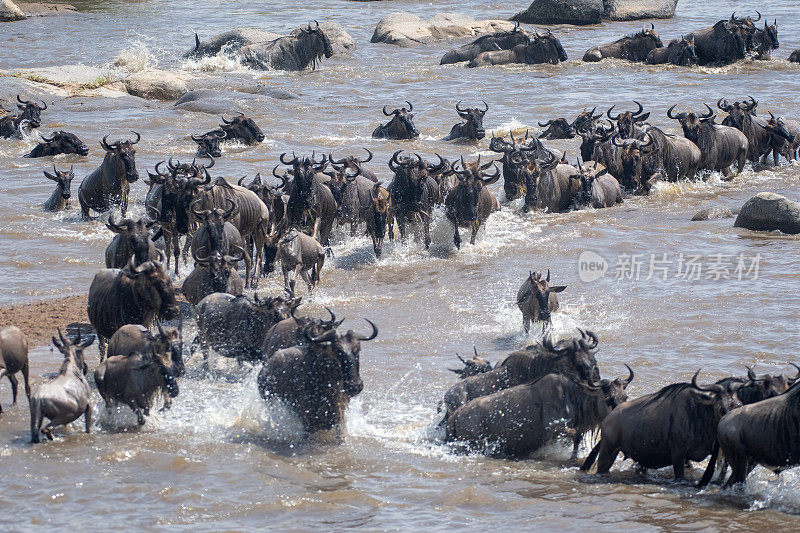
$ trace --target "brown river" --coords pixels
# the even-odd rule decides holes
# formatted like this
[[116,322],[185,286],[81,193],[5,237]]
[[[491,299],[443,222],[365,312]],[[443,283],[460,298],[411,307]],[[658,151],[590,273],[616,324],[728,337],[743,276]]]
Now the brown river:
[[[800,345],[800,334],[790,323],[800,312],[797,237],[733,229],[732,217],[692,223],[692,214],[709,205],[737,208],[758,191],[773,191],[799,201],[800,163],[751,169],[728,183],[715,174],[697,183],[659,184],[649,197],[630,198],[615,208],[558,214],[523,213],[518,202],[505,203],[488,221],[476,244],[454,249],[450,224],[437,212],[430,251],[413,241],[384,245],[384,256],[376,262],[368,238],[335,229],[333,250],[317,290],[304,307],[311,315],[330,305],[352,328],[366,331],[365,316],[380,326],[379,339],[364,345],[360,366],[366,389],[349,404],[344,445],[299,441],[298,421],[281,404],[268,405],[257,395],[256,368],[215,361],[208,375],[193,358],[171,411],[154,413],[140,429],[130,410],[107,415],[95,390],[95,430],[87,436],[78,422],[51,442],[30,445],[28,402],[11,407],[8,382],[0,383],[0,397],[6,410],[0,418],[0,530],[29,530],[38,525],[58,529],[327,530],[431,530],[527,526],[547,531],[791,530],[800,527],[800,473],[791,470],[778,476],[758,467],[742,489],[730,491],[672,483],[670,468],[640,476],[632,462],[618,460],[609,477],[584,476],[569,460],[569,448],[554,444],[528,461],[510,461],[455,454],[439,440],[437,403],[457,377],[446,369],[474,348],[493,361],[539,338],[538,327],[526,337],[513,299],[529,270],[551,270],[554,283],[568,285],[552,323],[556,336],[574,335],[580,326],[599,335],[598,363],[604,376],[625,376],[625,362],[637,373],[628,393],[632,398],[689,378],[699,367],[704,381],[744,372],[744,364],[756,364],[758,372],[788,372]],[[388,182],[387,160],[400,147],[429,157],[488,156],[488,132],[540,132],[536,122],[563,116],[571,119],[585,107],[634,109],[633,98],[652,112],[651,123],[676,132],[677,124],[664,116],[669,105],[702,110],[702,103],[755,96],[760,110],[800,119],[800,67],[785,60],[800,44],[800,4],[794,0],[680,1],[674,20],[654,22],[664,42],[738,12],[778,18],[781,47],[770,61],[747,61],[721,68],[656,67],[613,60],[583,65],[584,50],[640,29],[641,22],[553,28],[571,58],[565,64],[467,69],[462,65],[438,66],[451,42],[405,48],[368,43],[376,23],[389,12],[402,10],[428,17],[439,12],[467,13],[477,18],[508,18],[528,2],[360,2],[320,0],[313,7],[291,1],[203,3],[175,0],[143,3],[76,2],[78,13],[0,25],[0,70],[61,66],[140,69],[146,66],[197,73],[213,88],[228,87],[217,102],[228,114],[244,111],[258,122],[267,139],[254,148],[226,146],[212,174],[233,176],[269,174],[281,151],[355,153],[368,146],[376,155],[369,167]],[[75,194],[80,180],[101,163],[100,137],[142,132],[136,161],[140,175],[167,156],[190,159],[196,147],[187,135],[214,129],[219,117],[122,95],[63,97],[39,93],[48,103],[40,132],[67,129],[85,140],[92,150],[87,158],[57,156],[58,166],[74,164],[73,209],[53,216],[39,208],[53,188],[42,174],[54,161],[20,158],[36,144],[33,138],[0,141],[0,305],[86,292],[112,234],[98,221],[80,222]],[[284,33],[312,19],[340,22],[357,42],[356,51],[324,61],[317,70],[298,73],[250,71],[216,57],[195,63],[181,58],[199,32],[201,39],[241,25]],[[397,108],[405,99],[414,102],[420,138],[410,143],[370,139],[385,104]],[[487,101],[486,139],[472,146],[441,141],[458,118],[452,106],[460,99],[469,104]],[[60,367],[59,355],[44,346],[31,348],[34,382]],[[597,280],[579,276],[579,258],[583,252],[605,269]],[[132,187],[132,212],[142,214],[146,185],[141,180]],[[579,140],[550,142],[575,160]],[[283,280],[273,274],[259,290],[280,293]],[[0,77],[1,96],[14,98],[9,79]],[[96,365],[97,349],[90,348],[90,367]],[[696,481],[705,464],[688,473]],[[502,200],[501,182],[491,187]],[[277,89],[292,98],[272,98]]]

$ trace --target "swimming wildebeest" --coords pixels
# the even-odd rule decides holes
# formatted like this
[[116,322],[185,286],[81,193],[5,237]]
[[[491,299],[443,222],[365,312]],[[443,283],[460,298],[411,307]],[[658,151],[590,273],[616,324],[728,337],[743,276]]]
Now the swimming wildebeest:
[[526,206],[533,204],[537,209],[551,213],[566,212],[571,208],[577,195],[580,193],[582,184],[579,175],[578,169],[560,161],[553,161],[554,157],[551,153],[551,160],[543,162],[536,160],[537,165],[541,167],[541,172],[536,180],[535,197],[531,197],[531,187],[526,192]]
[[649,118],[651,112],[643,113],[643,105],[634,99],[634,103],[638,106],[638,110],[634,112],[630,111],[619,113],[615,116],[611,116],[611,111],[614,109],[615,105],[608,109],[606,114],[609,119],[617,122],[617,132],[623,139],[632,138],[636,138],[642,130],[641,124]]
[[51,193],[50,197],[43,203],[42,207],[48,211],[59,211],[69,208],[69,201],[71,197],[71,183],[74,178],[74,173],[72,164],[68,171],[58,171],[54,165],[54,174],[43,171],[45,177],[55,182],[56,186],[55,190]]
[[293,156],[291,160],[286,159],[287,154],[283,153],[279,158],[282,164],[292,166],[293,179],[291,183],[291,189],[286,206],[286,218],[290,226],[309,231],[312,237],[324,246],[329,246],[329,236],[334,222],[337,209],[337,205],[332,192],[316,175],[327,167],[327,159],[324,154],[320,162],[316,161],[314,152],[310,158]]
[[440,64],[450,64],[472,60],[482,52],[502,50],[509,50],[520,44],[526,44],[530,43],[530,39],[527,34],[519,29],[519,23],[515,23],[514,29],[510,31],[503,31],[492,34],[484,35],[480,37],[471,43],[463,45],[446,53],[441,59]]
[[14,115],[8,115],[0,118],[0,138],[21,137],[20,126],[27,125],[32,128],[38,128],[41,124],[41,119],[40,115],[42,111],[47,109],[47,104],[43,101],[41,106],[34,102],[22,100],[18,94],[17,97],[18,102],[17,106],[21,113]]
[[239,49],[238,54],[241,58],[243,64],[252,68],[266,70],[282,70],[297,71],[304,70],[310,66],[315,69],[317,63],[324,57],[329,59],[333,54],[333,48],[328,37],[320,27],[318,23],[312,28],[310,24],[298,34],[282,37],[271,41],[249,44]]
[[535,34],[535,38],[527,44],[519,44],[508,50],[501,50],[482,52],[468,63],[467,67],[471,68],[481,66],[499,65],[516,63],[527,64],[538,64],[545,63],[556,64],[567,60],[567,55],[558,38],[552,35],[549,29],[545,35]]
[[254,120],[246,116],[241,112],[228,121],[224,116],[220,117],[223,123],[219,125],[225,135],[224,139],[230,141],[237,140],[247,145],[254,145],[263,141],[265,137],[262,131],[256,124]]
[[101,361],[104,356],[107,340],[121,327],[127,324],[139,324],[148,326],[157,318],[170,320],[179,314],[172,282],[160,262],[149,261],[136,265],[132,256],[129,263],[124,269],[104,269],[96,274],[89,289],[87,312],[91,323],[98,335]]
[[310,293],[320,281],[320,272],[325,262],[325,250],[316,239],[297,230],[292,228],[279,240],[277,256],[281,263],[284,280],[284,287],[294,294],[295,279],[299,274],[306,283]]
[[237,255],[224,254],[216,250],[203,257],[193,251],[193,257],[195,261],[195,268],[185,279],[182,288],[183,296],[193,305],[198,305],[201,300],[212,293],[226,293],[234,296],[242,294],[244,286],[241,277],[235,266],[245,257],[244,249],[237,246],[238,252],[231,252]]
[[702,461],[711,454],[716,438],[717,423],[726,412],[740,404],[735,394],[729,389],[720,385],[701,386],[697,384],[698,369],[690,383],[677,383],[664,387],[659,391],[624,403],[611,412],[601,424],[601,439],[581,466],[581,470],[587,471],[597,458],[597,474],[608,473],[620,451],[646,469],[672,466],[675,480],[683,480],[687,461]]
[[529,333],[531,323],[543,322],[543,332],[545,328],[551,321],[551,313],[560,308],[556,293],[564,291],[568,286],[550,286],[550,272],[548,268],[546,278],[538,272],[530,271],[528,276],[518,291],[516,298],[516,303],[522,315],[525,334]]
[[[52,381],[41,384],[30,397],[31,439],[34,444],[39,442],[39,432],[43,433],[49,440],[53,440],[52,431],[55,427],[69,424],[84,415],[86,433],[90,433],[92,409],[90,388],[85,376],[88,369],[84,359],[84,349],[94,342],[94,336],[81,340],[80,329],[74,341],[66,339],[59,328],[59,339],[52,338],[53,343],[64,356],[64,361],[58,374]],[[41,427],[46,417],[50,422],[45,428]]]
[[123,326],[116,331],[108,341],[108,356],[130,356],[136,354],[150,354],[154,350],[160,354],[166,354],[172,361],[172,371],[175,376],[180,376],[184,374],[182,324],[181,320],[177,328],[165,327],[157,321],[157,332],[152,332],[140,324],[131,324]]
[[631,35],[627,35],[620,39],[614,42],[593,47],[588,50],[583,57],[583,62],[596,62],[606,58],[614,58],[623,59],[635,62],[643,62],[651,51],[663,47],[662,42],[651,23],[651,29],[644,28],[638,33]]
[[84,178],[78,190],[78,197],[80,204],[83,218],[88,220],[90,209],[100,212],[108,211],[114,206],[119,206],[123,217],[126,215],[130,188],[130,184],[139,179],[135,163],[135,155],[136,151],[133,147],[142,138],[135,130],[136,140],[117,141],[110,144],[107,141],[108,136],[104,137],[100,144],[106,152],[103,162],[99,168]]
[[[454,244],[460,249],[461,241],[459,228],[463,227],[471,230],[470,244],[474,245],[476,236],[482,225],[494,211],[500,211],[500,204],[497,199],[486,187],[500,179],[500,170],[492,160],[481,166],[480,155],[475,162],[466,164],[462,156],[460,161],[461,165],[461,170],[454,169],[458,178],[459,182],[449,193],[445,201],[445,214],[450,222],[454,227]],[[485,171],[493,165],[496,172],[492,174]]]
[[770,111],[770,118],[763,127],[771,134],[770,145],[772,149],[773,159],[774,164],[777,165],[779,155],[785,157],[787,161],[796,160],[798,156],[798,148],[800,148],[800,125],[797,121],[787,120],[782,117],[777,117]]
[[368,234],[372,240],[374,252],[377,258],[380,258],[382,251],[382,246],[389,223],[389,214],[391,207],[391,199],[388,190],[382,186],[382,182],[377,182],[370,191],[370,203],[364,214]]
[[800,49],[793,51],[790,55],[788,59],[789,62],[800,63]]
[[227,138],[227,133],[222,129],[216,129],[199,136],[191,135],[191,139],[199,145],[196,153],[196,157],[208,157],[217,158],[222,156],[220,146],[220,142]]
[[690,66],[697,65],[699,61],[695,46],[694,37],[686,38],[682,36],[681,39],[677,39],[672,41],[665,47],[653,49],[648,55],[645,61],[649,64],[663,64],[668,63],[680,66]]
[[114,221],[113,212],[106,223],[106,227],[116,234],[106,249],[105,254],[105,260],[106,268],[124,268],[133,257],[136,265],[149,261],[159,261],[164,254],[157,249],[150,236],[150,230],[158,224],[158,219],[150,221],[140,218],[136,220],[125,218],[118,222]]
[[[18,381],[15,374],[22,372],[26,396],[30,399],[31,393],[29,378],[28,340],[18,327],[14,326],[7,326],[0,329],[0,380],[4,376],[8,377],[12,390],[12,405],[16,404],[18,387]],[[2,413],[2,405],[0,405],[0,413]]]
[[345,410],[351,398],[363,391],[363,383],[360,373],[361,342],[374,340],[378,334],[378,327],[367,319],[373,331],[369,336],[349,330],[343,334],[332,328],[316,336],[304,329],[308,342],[305,346],[296,346],[279,350],[266,360],[258,376],[258,389],[263,398],[276,397],[292,408],[300,419],[305,431],[311,433],[333,429],[341,439]]
[[199,198],[190,205],[190,211],[200,225],[195,231],[192,237],[191,248],[193,254],[197,254],[201,248],[205,248],[205,255],[209,255],[215,252],[225,255],[233,254],[235,247],[244,250],[245,244],[238,229],[230,220],[237,215],[238,207],[233,199],[225,197],[223,201],[224,208],[199,209],[199,205],[204,202],[204,198]]
[[748,18],[742,19],[736,18],[734,13],[729,20],[720,20],[712,26],[695,31],[685,36],[687,40],[692,39],[695,44],[695,48],[698,59],[699,65],[726,65],[745,58],[751,37],[755,30],[752,20]]
[[52,156],[63,154],[77,154],[83,156],[88,155],[89,151],[88,147],[75,135],[64,131],[56,131],[51,134],[50,140],[42,136],[42,141],[33,148],[31,152],[23,156],[26,158],[36,158]]
[[491,371],[464,379],[449,389],[444,396],[445,420],[458,408],[472,400],[510,387],[533,381],[549,373],[559,373],[585,381],[597,382],[600,378],[599,372],[594,354],[598,344],[597,336],[590,331],[579,330],[582,337],[561,340],[554,344],[550,333],[546,334],[541,342],[510,354]]
[[408,108],[404,107],[395,109],[390,113],[386,111],[386,105],[383,109],[383,114],[388,117],[393,117],[388,123],[379,125],[372,133],[372,138],[383,138],[393,140],[400,140],[411,139],[419,137],[419,132],[413,122],[414,115],[413,105],[407,100]]
[[510,133],[510,142],[500,137],[492,137],[488,148],[492,151],[503,154],[502,161],[502,166],[504,182],[503,187],[505,195],[507,201],[514,200],[525,195],[526,189],[526,183],[522,179],[519,171],[525,160],[531,157],[535,157],[537,147],[529,144],[524,141],[518,143],[514,138],[513,132]]
[[765,164],[772,145],[773,133],[779,134],[783,132],[771,132],[766,128],[768,121],[755,115],[758,102],[751,95],[748,101],[735,102],[730,105],[724,98],[717,101],[717,105],[719,109],[729,114],[723,121],[723,125],[733,127],[742,132],[747,139],[748,143],[747,159],[754,165],[761,161]]
[[621,186],[616,178],[608,173],[607,169],[595,162],[591,161],[582,164],[579,159],[577,163],[581,185],[580,193],[574,199],[574,207],[589,206],[598,209],[610,207],[623,201]]
[[540,139],[556,140],[557,139],[570,139],[575,137],[575,131],[571,124],[564,118],[558,118],[556,119],[552,119],[544,123],[538,122],[539,126],[547,129],[539,135]]
[[447,369],[455,373],[462,379],[490,371],[492,370],[492,366],[489,361],[478,355],[477,349],[473,346],[474,356],[470,359],[466,360],[457,353],[456,354],[459,360],[463,363],[463,367],[456,369]]
[[[398,150],[393,155],[388,164],[389,168],[395,173],[394,178],[387,188],[390,196],[390,216],[397,224],[401,240],[405,240],[407,223],[417,228],[421,227],[425,249],[429,248],[431,242],[430,228],[434,206],[439,203],[439,185],[431,175],[445,168],[447,162],[439,156],[440,162],[435,167],[427,163],[417,154],[413,157],[398,157],[402,150]],[[389,236],[391,240],[395,237],[392,224],[389,223]]]
[[473,140],[479,140],[485,137],[485,131],[483,125],[483,118],[489,107],[484,100],[485,109],[481,110],[477,108],[460,108],[460,100],[455,107],[458,114],[465,122],[453,126],[450,132],[443,140],[452,140],[462,138]]
[[[279,321],[267,331],[262,347],[262,360],[268,360],[277,350],[298,346],[304,346],[309,342],[307,333],[312,336],[319,335],[331,329],[337,329],[345,319],[337,320],[332,310],[326,306],[325,310],[329,313],[329,319],[325,320],[320,318],[305,316],[296,316],[297,304],[291,308],[290,316]],[[289,299],[293,295],[287,295]]]
[[777,25],[777,21],[775,18],[773,25],[768,25],[766,20],[764,24],[764,29],[755,29],[751,39],[751,48],[754,53],[754,58],[760,60],[766,60],[771,59],[771,54],[772,50],[778,49],[779,45]]
[[447,420],[446,440],[465,444],[471,449],[481,451],[490,455],[523,459],[545,444],[564,436],[570,436],[573,443],[572,460],[576,459],[579,446],[585,433],[596,429],[608,414],[627,399],[625,390],[635,375],[628,366],[628,379],[601,380],[596,383],[590,383],[560,374],[549,374],[531,383],[514,386],[474,400],[455,411]]

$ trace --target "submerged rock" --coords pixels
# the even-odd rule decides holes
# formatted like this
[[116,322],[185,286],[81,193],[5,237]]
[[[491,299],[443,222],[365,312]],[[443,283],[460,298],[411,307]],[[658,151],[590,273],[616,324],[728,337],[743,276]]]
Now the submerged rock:
[[172,72],[154,69],[145,69],[129,76],[125,80],[125,87],[128,93],[132,95],[151,100],[175,100],[179,98],[188,90],[186,82],[180,77]]
[[10,0],[0,0],[0,22],[4,22],[24,20],[26,17],[22,10],[14,3]]
[[469,16],[449,13],[440,13],[427,20],[421,18],[413,13],[403,12],[394,12],[385,17],[379,22],[374,31],[371,42],[376,43],[380,42],[404,47],[451,38],[474,36],[512,30],[514,26],[511,22],[500,20],[482,20],[478,21]]
[[769,192],[760,192],[744,204],[733,226],[759,231],[772,231],[777,230],[789,234],[800,234],[800,204],[790,200],[784,196]]
[[725,206],[711,206],[702,209],[693,216],[691,220],[694,221],[704,221],[714,219],[731,218],[737,215],[741,211],[737,209],[735,210]]
[[24,13],[28,17],[32,17],[51,16],[69,13],[73,13],[77,11],[75,7],[69,4],[49,3],[17,3],[17,5]]
[[238,112],[249,114],[261,112],[267,107],[276,105],[276,98],[259,94],[230,91],[206,90],[192,90],[186,93],[174,104],[175,108],[182,110],[220,116],[225,115],[229,117]]
[[607,20],[635,20],[655,18],[659,18],[664,19],[673,17],[678,0],[604,0],[605,8],[603,18]]
[[514,15],[511,20],[523,23],[544,24],[563,24],[586,25],[600,23],[605,10],[603,0],[534,0],[532,4],[525,10]]

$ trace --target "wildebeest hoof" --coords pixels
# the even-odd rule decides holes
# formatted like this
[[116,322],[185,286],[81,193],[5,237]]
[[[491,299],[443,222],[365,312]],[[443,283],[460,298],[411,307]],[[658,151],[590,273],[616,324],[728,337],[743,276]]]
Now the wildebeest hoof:
[[48,440],[53,441],[54,439],[51,430],[47,429],[42,429],[42,433],[46,436]]

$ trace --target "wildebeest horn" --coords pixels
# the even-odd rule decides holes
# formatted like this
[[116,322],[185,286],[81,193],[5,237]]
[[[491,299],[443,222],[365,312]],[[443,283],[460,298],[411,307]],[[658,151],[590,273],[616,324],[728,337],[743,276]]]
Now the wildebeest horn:
[[107,228],[113,232],[120,233],[124,232],[126,228],[123,227],[120,223],[116,223],[114,220],[115,213],[111,213],[106,223]]
[[677,105],[676,103],[675,105],[674,105],[668,109],[667,114],[668,118],[680,120],[684,115],[685,117],[685,113],[680,113],[677,115],[673,115],[672,112]]
[[398,110],[393,111],[392,113],[388,113],[386,110],[386,106],[384,106],[383,109],[383,114],[388,117],[392,116],[394,113],[398,111]]
[[112,145],[108,144],[107,139],[110,135],[105,135],[107,136],[104,136],[100,143],[102,148],[106,150],[106,151],[110,151],[114,149],[114,145]]
[[335,329],[330,329],[326,331],[320,335],[316,337],[309,335],[307,328],[304,332],[307,338],[312,342],[316,344],[320,344],[326,342],[331,342],[335,340],[337,333]]
[[[65,338],[62,332],[60,327],[57,329],[60,341],[61,341],[62,345],[67,346],[71,344],[67,338]],[[78,328],[78,338],[80,335],[80,328]]]
[[789,364],[794,367],[797,371],[797,372],[796,376],[792,378],[787,378],[793,383],[799,379],[800,379],[800,366],[790,362]]
[[704,114],[700,115],[701,120],[702,119],[706,119],[711,117],[715,114],[714,113],[713,109],[706,103],[704,103],[704,104],[708,111],[708,114]]
[[745,365],[747,372],[748,379],[752,381],[757,381],[757,376],[752,367],[753,366]]
[[428,170],[432,173],[437,173],[444,169],[447,163],[446,160],[439,154],[437,153],[435,154],[439,160],[439,164],[435,165],[430,165]]
[[398,161],[397,157],[402,151],[402,149],[400,149],[395,152],[390,160],[388,164],[389,168],[393,171],[396,171],[396,166],[400,164],[399,159]]
[[550,269],[548,268],[547,273],[546,280],[549,284],[550,278]]
[[177,165],[173,162],[173,158],[171,155],[170,157],[167,164],[169,170],[173,172],[178,169],[177,168],[179,164],[180,166],[180,161],[178,161]]
[[193,141],[198,143],[202,141],[206,136],[205,134],[200,136],[199,138],[197,137],[193,134],[190,135],[190,136]]
[[625,365],[629,372],[629,375],[627,379],[622,380],[623,385],[623,389],[627,388],[627,386],[631,383],[634,378],[634,372],[628,364],[625,364]]
[[279,159],[282,164],[287,165],[292,165],[297,161],[297,157],[295,156],[292,160],[288,161],[287,162],[284,158],[288,155],[285,152],[280,155]]
[[611,111],[614,109],[615,105],[611,105],[613,106],[607,110],[606,114],[609,119],[614,120],[618,120],[620,116],[620,114],[617,114],[616,117],[611,116]]
[[240,178],[237,183],[238,186],[243,186],[242,183],[246,178],[247,176],[245,175]]
[[323,321],[323,323],[329,326],[336,323],[336,316],[333,312],[329,307],[325,306],[326,311],[329,313],[330,317],[331,318],[327,321]]
[[198,252],[201,250],[207,250],[207,246],[202,246],[196,250],[192,250],[192,257],[196,263],[202,266],[207,266],[210,261],[210,254],[204,257],[200,257]]
[[461,109],[460,106],[461,100],[459,100],[456,105],[455,108],[458,113],[460,116],[464,116],[469,110],[469,108],[465,109]]
[[551,125],[554,121],[552,119],[545,123],[538,122],[538,125],[541,127],[547,127]]
[[190,210],[193,214],[199,218],[204,219],[210,214],[210,210],[198,210],[198,206],[206,199],[201,197],[193,201],[190,205]]
[[232,216],[232,215],[237,209],[237,205],[235,201],[233,199],[229,198],[225,198],[225,201],[230,204],[229,208],[224,210],[222,214],[222,219],[226,219]]
[[716,388],[714,386],[704,387],[697,384],[697,378],[701,370],[702,369],[698,369],[698,370],[693,376],[691,382],[692,385],[695,389],[706,392],[716,392]]
[[624,142],[618,143],[619,138],[620,139],[619,135],[616,132],[612,135],[611,140],[613,145],[618,147],[622,147],[624,146]]
[[328,157],[329,162],[333,165],[342,165],[346,163],[347,163],[347,157],[337,160],[334,159],[332,153],[329,152]]
[[643,107],[641,103],[635,100],[632,101],[638,106],[638,111],[634,112],[632,116],[635,117],[641,115],[643,111]]
[[732,106],[728,104],[726,100],[724,98],[720,98],[717,103],[717,107],[721,110],[727,112],[729,112],[732,108]]
[[413,106],[410,101],[406,101],[406,102],[409,106],[408,111],[411,112],[413,111]]
[[753,22],[758,22],[762,17],[761,13],[757,10],[756,11],[758,18],[753,20]]
[[45,138],[47,137],[41,136],[41,137],[44,142],[48,143],[54,141],[56,134],[54,131],[50,139]]
[[238,250],[238,254],[233,256],[231,255],[225,255],[224,260],[229,263],[235,264],[243,260],[245,256],[245,251],[242,247],[237,245],[233,245],[233,248]]
[[141,140],[141,136],[138,132],[134,131],[130,131],[135,135],[136,135],[136,140],[134,141],[129,141],[131,145],[135,145],[136,144]]
[[378,329],[376,325],[371,321],[365,318],[365,319],[371,326],[373,330],[372,334],[368,336],[365,336],[356,332],[353,337],[361,341],[368,341],[372,340],[376,338],[378,334]]
[[370,162],[373,158],[373,154],[369,149],[365,148],[362,148],[367,152],[368,156],[366,159],[359,159],[357,160],[361,163],[365,163]]
[[582,337],[585,333],[586,338],[591,342],[581,339],[580,344],[586,349],[590,350],[596,348],[598,345],[598,339],[596,335],[591,331],[587,330],[587,331],[578,330],[581,331]]
[[751,111],[758,105],[758,101],[755,100],[752,96],[748,96],[750,103],[745,103],[743,107],[744,107],[746,111]]
[[224,115],[222,115],[221,118],[222,122],[227,125],[231,124],[232,121],[229,121],[225,119]]
[[496,166],[495,162],[490,162],[489,165],[494,165],[495,171],[493,174],[484,173],[482,179],[483,183],[487,185],[491,184],[495,182],[499,179],[500,175],[500,169]]
[[483,112],[484,113],[488,112],[489,107],[487,103],[484,101],[481,102],[484,104],[485,108]]
[[28,104],[30,102],[26,101],[23,101],[18,93],[17,98],[18,102],[24,105]]

